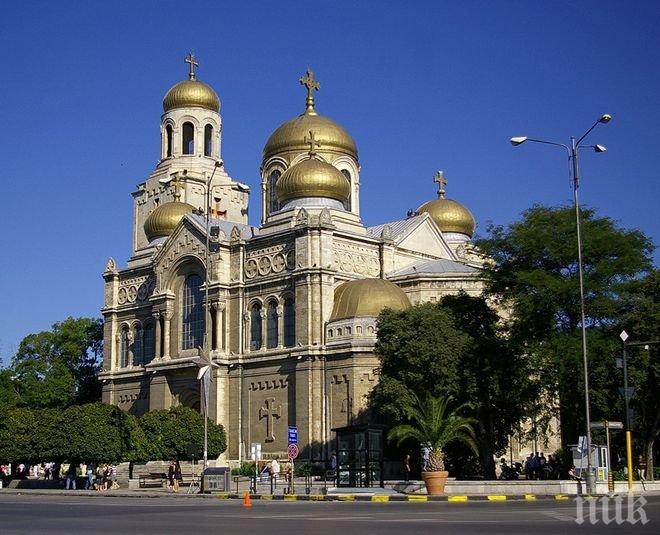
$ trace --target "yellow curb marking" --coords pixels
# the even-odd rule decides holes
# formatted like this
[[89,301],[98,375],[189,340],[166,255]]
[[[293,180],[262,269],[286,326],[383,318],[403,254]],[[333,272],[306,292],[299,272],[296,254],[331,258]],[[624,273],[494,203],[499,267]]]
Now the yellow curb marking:
[[227,493],[223,494],[218,494],[217,497],[219,499],[227,499],[229,498],[229,494],[225,494]]
[[448,501],[451,502],[467,502],[468,500],[468,496],[466,495],[452,495],[448,496]]
[[410,495],[406,497],[408,501],[423,502],[424,502],[428,501],[428,497],[425,495]]
[[525,500],[530,500],[528,501],[536,500],[536,495],[532,494],[525,494],[524,496]]
[[355,496],[353,495],[338,495],[337,497],[339,501],[353,501],[355,500]]
[[260,499],[263,500],[273,500],[273,495],[265,494],[266,495],[261,495]]
[[325,497],[324,495],[309,495],[309,499],[312,501],[324,501]]
[[569,500],[569,497],[565,495],[560,494],[556,494],[558,495],[555,495],[555,500]]
[[490,501],[505,501],[507,500],[507,496],[505,495],[488,495],[487,498]]
[[385,495],[374,495],[372,496],[371,497],[371,501],[374,502],[389,502],[389,496]]
[[285,494],[284,497],[284,501],[296,501],[298,497],[297,495],[287,494]]

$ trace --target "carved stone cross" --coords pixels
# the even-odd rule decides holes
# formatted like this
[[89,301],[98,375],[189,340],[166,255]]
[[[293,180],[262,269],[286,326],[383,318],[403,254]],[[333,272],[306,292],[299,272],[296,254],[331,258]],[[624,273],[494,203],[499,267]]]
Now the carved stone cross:
[[309,154],[310,156],[314,156],[316,153],[316,147],[320,147],[320,142],[315,139],[315,135],[314,131],[309,130],[309,137],[306,136],[304,140],[305,143],[310,145]]
[[198,67],[199,65],[195,58],[194,53],[190,52],[188,55],[184,60],[185,62],[189,64],[189,79],[191,80],[195,80],[196,76],[195,71],[195,67]]
[[438,196],[444,199],[446,191],[445,187],[448,182],[444,175],[444,171],[437,171],[434,180],[438,185]]
[[265,406],[259,409],[259,420],[266,418],[266,442],[273,442],[275,439],[273,432],[274,428],[274,423],[273,418],[281,418],[281,405],[275,406],[275,398],[268,398],[264,402]]

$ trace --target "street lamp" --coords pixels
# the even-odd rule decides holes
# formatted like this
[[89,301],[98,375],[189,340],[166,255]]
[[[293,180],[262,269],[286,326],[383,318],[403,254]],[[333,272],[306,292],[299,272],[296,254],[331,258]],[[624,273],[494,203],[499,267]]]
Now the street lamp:
[[581,316],[582,346],[585,390],[585,405],[587,448],[587,475],[586,479],[587,493],[592,494],[595,490],[595,482],[591,458],[591,437],[589,391],[586,329],[585,316],[584,284],[580,219],[579,200],[578,196],[579,180],[578,150],[582,148],[591,148],[598,153],[606,152],[606,148],[602,145],[580,145],[586,137],[597,125],[610,123],[612,116],[608,114],[603,114],[577,141],[573,135],[570,139],[570,146],[565,144],[543,140],[530,138],[523,136],[510,138],[510,143],[514,146],[518,146],[526,142],[532,142],[562,147],[566,150],[571,168],[571,174],[574,197],[574,204],[575,208],[580,296]]
[[[210,278],[209,271],[210,227],[211,195],[211,184],[217,169],[224,165],[223,160],[215,160],[212,172],[206,182],[205,237],[205,314],[203,346],[198,348],[199,355],[195,362],[200,369],[197,377],[200,382],[200,407],[204,416],[203,472],[208,467],[208,402],[209,388],[212,376],[211,371],[213,367],[219,367],[211,360],[208,331],[210,322],[208,321],[210,316],[209,289]],[[159,182],[164,185],[175,182],[175,187],[180,187],[178,174],[176,173],[171,177],[160,178]],[[187,169],[182,173],[187,176]]]

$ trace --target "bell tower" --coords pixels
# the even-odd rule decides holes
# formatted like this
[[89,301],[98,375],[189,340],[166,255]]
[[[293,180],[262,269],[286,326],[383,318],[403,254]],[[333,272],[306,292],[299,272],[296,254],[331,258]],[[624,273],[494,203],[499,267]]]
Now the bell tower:
[[211,217],[238,223],[247,224],[249,188],[229,176],[222,158],[222,123],[220,99],[214,89],[197,78],[199,62],[191,52],[184,60],[188,67],[188,77],[170,88],[163,100],[163,111],[160,124],[160,158],[155,170],[133,193],[134,201],[133,248],[134,256],[142,250],[150,250],[153,245],[144,229],[145,223],[153,211],[167,203],[176,202],[186,203],[196,210],[205,213],[209,204]]

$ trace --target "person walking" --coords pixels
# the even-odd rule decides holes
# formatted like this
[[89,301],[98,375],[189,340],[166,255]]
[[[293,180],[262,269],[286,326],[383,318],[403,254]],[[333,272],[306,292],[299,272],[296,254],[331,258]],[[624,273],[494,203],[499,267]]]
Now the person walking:
[[66,482],[65,489],[67,490],[71,489],[72,490],[76,490],[76,484],[77,470],[75,462],[71,462],[66,473]]
[[110,482],[109,487],[111,490],[115,490],[119,488],[119,486],[117,482],[117,467],[115,463],[111,463],[109,469],[109,476]]
[[407,453],[404,457],[403,463],[404,479],[405,482],[409,482],[410,478],[411,468],[411,457],[409,453]]
[[178,492],[179,490],[180,484],[182,480],[182,473],[180,463],[177,459],[175,462],[174,481],[174,492]]
[[277,481],[279,477],[281,468],[279,463],[277,459],[273,459],[271,463],[271,477],[273,480],[274,484],[274,488],[277,488]]
[[86,480],[84,489],[87,490],[94,490],[94,468],[91,462],[86,464],[86,470],[86,474],[85,474],[87,478]]

